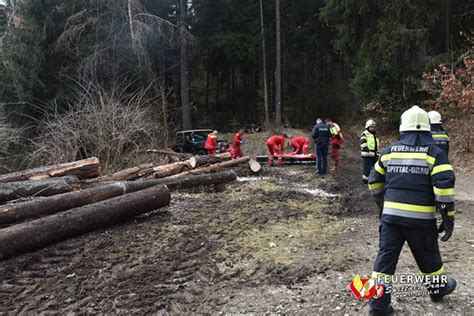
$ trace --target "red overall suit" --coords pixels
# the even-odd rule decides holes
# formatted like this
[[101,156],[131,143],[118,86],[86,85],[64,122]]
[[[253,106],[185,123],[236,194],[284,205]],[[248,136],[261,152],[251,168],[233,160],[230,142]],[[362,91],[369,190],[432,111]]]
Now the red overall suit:
[[344,140],[342,134],[341,130],[338,124],[334,123],[335,122],[330,121],[328,125],[329,125],[331,135],[330,139],[331,145],[332,143],[331,157],[334,161],[334,166],[331,170],[337,170],[339,166],[340,154],[340,152],[341,146]]
[[276,135],[271,137],[267,140],[267,144],[268,150],[270,154],[269,164],[273,166],[273,158],[274,156],[278,156],[278,164],[282,164],[283,163],[281,155],[283,154],[284,150],[285,137],[278,135]]
[[309,141],[307,137],[303,136],[292,138],[290,143],[293,149],[293,152],[296,154],[304,154],[306,155],[308,153]]
[[207,139],[204,146],[208,153],[208,155],[214,155],[216,154],[217,140],[217,135],[213,133],[209,133],[211,134],[208,134]]
[[243,138],[242,140],[243,133],[239,132],[238,132],[234,135],[232,146],[231,144],[232,150],[231,155],[231,159],[235,159],[238,158],[243,157],[243,153],[241,149],[241,145],[243,142]]

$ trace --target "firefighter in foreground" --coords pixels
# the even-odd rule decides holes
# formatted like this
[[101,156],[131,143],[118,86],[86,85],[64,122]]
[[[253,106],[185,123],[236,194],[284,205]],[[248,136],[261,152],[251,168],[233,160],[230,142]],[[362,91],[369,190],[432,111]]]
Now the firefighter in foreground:
[[442,124],[442,119],[440,113],[436,111],[430,111],[428,113],[430,120],[431,128],[431,132],[434,143],[442,150],[443,150],[448,157],[449,154],[449,138],[445,130],[443,129]]
[[273,165],[274,161],[273,162],[273,157],[278,157],[278,164],[282,166],[283,162],[281,155],[284,153],[284,149],[285,139],[288,137],[286,133],[281,134],[283,135],[275,135],[270,137],[267,141],[267,145],[270,157],[269,162],[270,165]]
[[379,140],[376,135],[376,124],[374,120],[368,119],[365,125],[365,130],[362,132],[360,140],[361,155],[363,163],[363,171],[362,180],[364,184],[367,184],[370,171],[371,171],[377,161],[380,154],[380,144]]
[[214,155],[216,154],[217,144],[217,134],[218,134],[217,130],[214,130],[212,133],[208,134],[207,139],[204,146],[208,153],[208,155]]
[[309,140],[307,137],[303,136],[299,136],[291,139],[290,144],[291,145],[293,154],[301,154],[306,155],[308,152],[309,144]]
[[244,129],[240,129],[234,136],[233,141],[229,149],[231,153],[231,159],[235,159],[243,157],[243,153],[241,149],[241,145],[244,144],[243,136],[244,132]]
[[342,132],[338,124],[332,121],[334,120],[330,119],[327,119],[327,124],[329,128],[331,136],[330,135],[331,149],[331,157],[334,161],[334,165],[332,169],[330,170],[335,171],[337,171],[339,166],[340,154],[340,152],[341,146],[344,140],[342,134]]
[[327,172],[327,165],[328,145],[330,136],[330,132],[328,127],[325,122],[319,118],[316,120],[316,124],[313,128],[311,135],[314,141],[316,149],[317,161],[317,168],[316,175],[325,175]]
[[[438,232],[446,232],[440,239],[445,242],[452,236],[454,225],[454,188],[455,176],[451,165],[445,153],[433,144],[430,131],[430,124],[428,114],[416,105],[401,114],[400,140],[389,146],[382,154],[369,176],[369,188],[376,199],[383,200],[383,211],[380,227],[379,249],[374,265],[373,278],[390,280],[390,276],[394,275],[399,255],[406,240],[419,268],[429,286],[431,301],[438,302],[446,295],[453,292],[456,287],[456,281],[446,276],[438,245]],[[387,293],[380,298],[370,300],[370,315],[384,315],[394,312],[390,304],[391,294]],[[439,230],[436,225],[435,211],[441,212],[442,221]]]

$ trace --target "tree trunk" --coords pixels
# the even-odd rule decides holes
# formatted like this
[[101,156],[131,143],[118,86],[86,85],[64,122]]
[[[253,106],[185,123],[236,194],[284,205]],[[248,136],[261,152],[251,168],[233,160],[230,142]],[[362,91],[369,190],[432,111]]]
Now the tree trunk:
[[147,177],[147,179],[160,178],[164,178],[192,169],[196,167],[201,166],[218,163],[230,158],[230,154],[226,153],[221,155],[211,156],[207,155],[195,156],[185,161],[182,161],[160,166],[154,167],[151,175]]
[[135,41],[133,29],[133,19],[132,15],[131,2],[133,0],[128,0],[127,5],[128,12],[129,24],[130,33],[132,44],[133,46],[135,43]]
[[172,179],[161,179],[138,181],[122,182],[118,182],[106,184],[93,188],[76,192],[71,192],[48,197],[37,198],[32,200],[18,203],[5,205],[0,207],[0,224],[11,224],[18,221],[36,217],[40,217],[53,214],[74,208],[99,202],[117,196],[142,190],[153,186],[162,185],[167,185],[170,190],[191,188],[212,185],[216,185],[234,181],[237,175],[231,171],[217,173],[191,176]]
[[73,162],[71,162],[25,170],[7,174],[0,175],[0,182],[7,182],[29,180],[34,180],[52,177],[56,177],[70,175],[76,176],[81,179],[84,178],[92,178],[100,175],[100,166],[99,161],[96,157],[86,159]]
[[110,175],[104,176],[94,180],[94,182],[120,181],[129,180],[135,180],[139,178],[148,176],[153,173],[153,164],[149,163],[150,164],[145,164],[130,168],[119,171]]
[[180,0],[180,17],[179,21],[180,41],[180,65],[181,73],[180,77],[181,81],[181,96],[182,118],[182,125],[184,130],[188,130],[192,128],[191,118],[191,114],[189,88],[189,82],[188,59],[188,45],[186,36],[187,30],[186,24],[187,12],[187,4],[188,0]]
[[2,183],[0,185],[0,203],[21,198],[36,196],[49,196],[80,189],[79,178],[72,176],[50,179],[49,179]]
[[211,185],[215,185],[222,184],[233,181],[238,177],[233,171],[227,171],[223,172],[209,174],[191,175],[189,176],[171,177],[160,179],[143,181],[153,183],[156,185],[165,185],[171,190],[182,189],[186,189],[199,187]]
[[75,192],[70,192],[47,197],[40,197],[27,201],[0,206],[0,224],[8,224],[29,218],[49,215],[81,206],[95,203],[120,195],[141,190],[156,185],[153,183],[149,183],[142,181],[134,181],[132,182],[119,182],[107,184],[102,184],[101,186]]
[[170,201],[170,191],[165,187],[160,186],[146,189],[138,192],[117,197],[94,204],[88,205],[61,213],[49,216],[29,222],[16,225],[0,230],[0,259],[4,259],[19,254],[40,249],[50,244],[91,231],[108,227],[139,215],[145,213],[149,212],[168,205]]
[[265,127],[268,127],[270,123],[269,109],[267,80],[266,65],[266,53],[265,36],[264,25],[263,4],[263,0],[260,0],[260,23],[261,27],[262,45],[262,53],[263,71],[262,69],[263,75],[263,81],[264,99],[265,121]]
[[236,159],[219,163],[213,164],[209,166],[204,167],[191,170],[184,172],[165,178],[166,179],[173,179],[186,176],[203,174],[205,173],[209,173],[223,169],[227,167],[230,167],[235,166],[244,162],[248,162],[251,158],[248,156]]
[[444,0],[445,2],[445,44],[446,52],[449,52],[451,47],[450,42],[451,42],[450,25],[450,0]]
[[218,155],[214,156],[206,155],[195,156],[191,158],[190,159],[194,165],[196,167],[208,165],[222,162],[222,161],[230,159],[230,153],[225,153]]
[[276,59],[275,82],[275,123],[277,126],[281,126],[282,118],[281,92],[281,42],[280,19],[280,0],[275,0],[276,27]]
[[252,172],[257,173],[261,170],[261,164],[255,160],[251,159],[249,161],[250,170],[251,168]]
[[148,177],[146,177],[150,179],[157,178],[162,178],[170,176],[187,170],[192,169],[195,167],[194,161],[190,160],[194,158],[191,158],[185,161],[181,161],[156,167],[152,169],[152,174]]

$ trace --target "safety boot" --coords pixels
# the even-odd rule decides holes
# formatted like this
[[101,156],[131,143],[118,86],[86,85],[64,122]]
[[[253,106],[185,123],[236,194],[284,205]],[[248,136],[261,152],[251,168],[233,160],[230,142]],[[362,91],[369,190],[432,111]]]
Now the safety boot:
[[448,295],[454,291],[457,285],[457,283],[455,279],[449,277],[447,281],[444,285],[444,287],[440,287],[439,289],[439,293],[434,294],[430,294],[431,300],[434,302],[440,302],[444,296]]

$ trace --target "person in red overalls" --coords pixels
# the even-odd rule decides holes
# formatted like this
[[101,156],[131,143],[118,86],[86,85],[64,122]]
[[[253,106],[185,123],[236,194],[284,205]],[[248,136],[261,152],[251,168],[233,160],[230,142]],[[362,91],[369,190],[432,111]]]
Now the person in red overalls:
[[216,154],[217,142],[217,130],[214,130],[212,133],[208,134],[207,139],[204,146],[208,153],[208,155],[214,155]]
[[277,156],[278,158],[278,164],[282,164],[283,163],[281,155],[284,153],[284,148],[285,140],[287,137],[286,133],[282,135],[275,135],[270,137],[267,141],[267,145],[270,156],[269,163],[271,165],[273,165],[273,157]]
[[291,139],[290,145],[291,145],[293,150],[293,154],[302,154],[306,155],[308,153],[309,141],[307,137],[303,136],[298,136],[300,137],[295,137]]
[[244,144],[243,136],[244,130],[242,129],[234,135],[233,141],[231,145],[232,150],[231,151],[231,159],[236,159],[242,157],[243,157],[243,153],[241,149],[241,144]]
[[331,119],[327,119],[326,122],[330,130],[330,141],[332,145],[331,152],[331,157],[334,161],[334,167],[330,170],[335,171],[337,171],[339,166],[340,154],[339,154],[341,147],[342,144],[344,140],[342,134],[342,132],[338,124],[337,124]]

